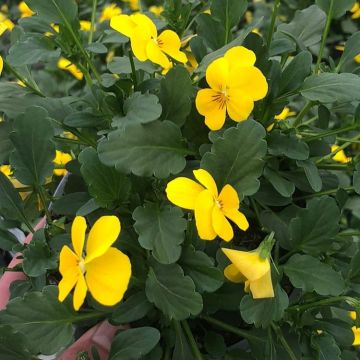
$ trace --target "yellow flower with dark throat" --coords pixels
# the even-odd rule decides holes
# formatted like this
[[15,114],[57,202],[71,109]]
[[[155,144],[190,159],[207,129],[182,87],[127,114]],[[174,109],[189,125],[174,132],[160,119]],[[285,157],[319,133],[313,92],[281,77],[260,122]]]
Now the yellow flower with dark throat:
[[247,119],[251,113],[254,107],[254,101],[260,100],[264,98],[268,91],[268,85],[266,79],[260,70],[254,66],[256,59],[254,52],[241,46],[231,48],[226,52],[224,56],[213,61],[208,67],[206,71],[206,79],[210,88],[198,90],[196,101],[196,106],[199,113],[205,117],[205,124],[212,130],[218,130],[222,128],[226,118],[227,113],[232,120],[239,122]]
[[84,255],[85,236],[87,225],[84,217],[78,216],[73,221],[71,232],[71,236],[73,251],[65,244],[60,253],[60,259],[59,270],[62,278],[58,286],[59,290],[58,300],[62,302],[74,287],[73,305],[75,310],[79,310],[85,299],[88,289],[96,301],[105,306],[112,306],[121,301],[128,287],[131,275],[131,265],[129,257],[116,248],[111,246],[117,239],[120,233],[121,227],[119,219],[115,216],[103,216],[97,220],[91,229],[86,241],[86,251]]
[[120,15],[111,19],[110,26],[117,31],[130,38],[132,51],[138,60],[143,61],[149,60],[165,69],[171,68],[171,64],[169,57],[179,62],[183,63],[187,62],[186,54],[180,51],[181,43],[180,39],[174,31],[170,30],[164,30],[159,36],[158,34],[156,26],[150,18],[143,14],[138,14],[131,15]]
[[204,240],[213,240],[218,236],[225,241],[231,241],[234,235],[233,229],[228,219],[235,223],[241,230],[246,231],[249,225],[245,215],[238,210],[240,205],[239,197],[235,189],[229,184],[225,185],[219,195],[217,186],[212,176],[206,170],[200,169],[192,172],[199,183],[184,177],[177,178],[169,182],[166,189],[168,199],[174,204],[184,209],[194,210],[196,225],[198,232],[200,238]]

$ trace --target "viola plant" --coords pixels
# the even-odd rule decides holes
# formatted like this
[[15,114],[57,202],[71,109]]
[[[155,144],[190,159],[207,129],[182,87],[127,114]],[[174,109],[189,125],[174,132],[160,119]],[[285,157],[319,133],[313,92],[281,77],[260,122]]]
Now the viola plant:
[[[247,0],[25,0],[0,3],[0,267],[0,360],[36,360],[48,355],[60,359],[140,360],[265,359],[286,360],[315,359],[354,360],[360,357],[360,134],[360,59],[359,2],[354,0],[253,1]],[[83,341],[92,333],[105,343]]]

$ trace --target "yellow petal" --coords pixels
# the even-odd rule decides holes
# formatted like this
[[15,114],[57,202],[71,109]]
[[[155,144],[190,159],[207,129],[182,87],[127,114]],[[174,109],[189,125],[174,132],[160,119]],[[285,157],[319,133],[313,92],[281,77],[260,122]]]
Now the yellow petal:
[[196,107],[198,111],[201,115],[205,116],[205,123],[212,131],[218,130],[222,128],[224,124],[226,116],[226,109],[225,102],[219,98],[219,92],[215,91],[211,89],[203,89],[198,91],[196,98]]
[[254,65],[256,61],[256,56],[254,52],[242,46],[237,46],[230,49],[226,52],[224,56],[228,61],[230,65],[230,68],[236,66],[240,66],[245,67],[254,66]]
[[354,336],[354,340],[353,345],[356,346],[360,346],[360,328],[356,328],[356,326],[353,326],[352,329]]
[[229,264],[224,270],[224,276],[230,281],[236,283],[243,283],[247,280],[246,279],[237,269],[234,264]]
[[138,25],[134,22],[132,17],[127,15],[117,15],[119,16],[114,16],[110,21],[110,27],[124,35],[128,37],[130,37],[132,33]]
[[356,320],[356,312],[355,311],[351,311],[349,314],[352,319],[355,320]]
[[86,265],[86,281],[90,292],[96,301],[105,306],[111,306],[119,302],[123,298],[124,294],[127,289],[131,275],[131,264],[128,256],[123,253],[119,250],[111,246],[102,256],[98,257]]
[[59,302],[63,302],[70,292],[74,287],[76,284],[78,280],[80,275],[80,271],[77,271],[73,272],[69,272],[64,276],[62,278],[58,285],[59,292],[58,297]]
[[199,195],[204,189],[201,185],[190,179],[183,177],[179,177],[167,183],[166,192],[167,196],[170,201],[177,206],[187,209],[191,209],[191,210],[195,209],[195,201]]
[[229,259],[237,268],[249,281],[253,281],[259,279],[269,271],[270,271],[270,264],[268,259],[262,259],[257,252],[249,252],[241,251],[230,249],[222,248],[223,252]]
[[146,50],[148,42],[152,42],[151,37],[143,28],[137,27],[136,28],[132,33],[130,40],[131,38],[131,47],[134,54],[137,59],[141,61],[144,61],[148,60],[148,56]]
[[241,230],[245,231],[249,228],[249,224],[244,214],[239,211],[235,209],[225,209],[227,210],[223,210],[225,216],[235,223]]
[[240,202],[238,195],[236,191],[231,185],[227,184],[223,188],[220,193],[218,201],[219,200],[220,202],[223,210],[234,209],[238,210]]
[[252,99],[248,95],[247,93],[242,90],[231,88],[228,92],[228,99],[226,104],[229,117],[233,120],[238,122],[242,121],[247,120],[252,111],[254,107],[254,103]]
[[196,199],[195,208],[195,214],[196,226],[198,231],[199,237],[203,240],[214,240],[216,237],[216,233],[213,228],[212,223],[212,210],[214,206],[214,201],[212,193],[208,190],[205,190],[200,193]]
[[84,276],[81,272],[79,276],[78,280],[76,284],[74,293],[73,298],[73,304],[75,311],[79,310],[85,299],[87,291],[87,287]]
[[73,222],[71,230],[71,238],[74,250],[78,257],[79,258],[83,257],[82,256],[85,239],[85,235],[87,227],[86,221],[84,217],[80,216],[76,216]]
[[231,241],[234,235],[232,227],[228,220],[227,220],[222,212],[219,207],[215,205],[214,207],[213,205],[212,216],[212,222],[213,228],[218,236],[225,241]]
[[208,67],[206,71],[206,78],[207,82],[212,89],[221,92],[225,90],[227,85],[229,74],[229,64],[227,60],[223,57],[222,57],[213,61]]
[[233,67],[230,72],[229,77],[229,88],[237,88],[241,90],[251,99],[255,101],[263,99],[266,95],[268,91],[268,86],[266,78],[258,68],[252,66],[248,67]]
[[119,219],[115,216],[101,216],[95,223],[91,229],[88,237],[86,249],[86,254],[85,263],[88,263],[94,259],[104,254],[117,239],[120,233],[121,227]]
[[210,173],[203,169],[197,169],[199,170],[194,170],[193,173],[196,179],[207,189],[213,194],[213,196],[217,198],[218,194],[218,191],[217,186],[213,178]]
[[79,258],[69,247],[65,245],[62,249],[59,256],[59,271],[62,276],[64,276],[70,273],[77,273],[79,268],[78,266]]
[[271,273],[270,269],[269,271],[264,274],[263,276],[256,280],[252,281],[249,282],[249,288],[251,292],[254,299],[269,298],[275,297],[274,296],[274,292],[272,284]]
[[[333,160],[334,160],[340,163],[347,163],[351,161],[351,157],[347,157],[344,151],[345,150],[340,150],[333,156]],[[337,145],[332,145],[331,148],[331,152],[334,152],[338,150],[339,148],[339,146]]]
[[171,67],[170,62],[168,58],[162,51],[159,46],[153,41],[151,40],[147,42],[146,48],[146,52],[148,59],[154,63],[159,65],[164,68],[167,69]]
[[157,38],[157,29],[153,21],[147,16],[143,14],[139,13],[136,14],[132,15],[131,14],[131,19],[136,23],[139,28],[141,28],[149,34],[149,36],[155,39]]
[[182,63],[186,63],[187,59],[186,54],[180,51],[181,43],[179,38],[177,34],[173,31],[169,30],[166,30],[161,33],[157,39],[157,42],[161,50],[174,59]]
[[3,59],[0,55],[0,76],[2,74],[3,68]]

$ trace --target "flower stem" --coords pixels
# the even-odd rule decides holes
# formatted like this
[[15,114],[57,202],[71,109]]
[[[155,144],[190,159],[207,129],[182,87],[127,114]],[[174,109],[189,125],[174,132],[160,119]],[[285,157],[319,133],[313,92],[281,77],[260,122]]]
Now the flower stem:
[[278,12],[280,5],[280,0],[275,0],[273,8],[270,26],[269,33],[268,31],[267,44],[269,50],[270,48],[273,36],[275,29],[275,25]]
[[271,326],[281,343],[283,347],[286,351],[291,359],[294,360],[298,360],[296,356],[292,350],[290,346],[283,335],[281,330],[279,326],[278,326],[272,322],[271,325]]
[[190,346],[192,350],[194,356],[196,360],[203,360],[203,357],[198,347],[195,339],[194,338],[190,328],[186,320],[185,320],[181,322],[184,330],[186,334],[189,341]]
[[301,111],[297,117],[294,123],[294,128],[296,128],[303,123],[302,122],[303,119],[307,114],[313,106],[315,104],[311,101],[309,101]]
[[51,222],[51,215],[49,210],[48,209],[48,204],[46,198],[46,194],[42,186],[41,185],[36,187],[36,191],[39,196],[40,200],[41,203],[44,209],[46,217],[46,219],[48,223]]
[[328,195],[335,194],[340,188],[348,192],[350,192],[354,191],[354,187],[352,186],[347,187],[341,188],[341,187],[328,190],[312,194],[295,198],[294,199],[295,201],[309,199],[315,197],[326,195]]
[[93,40],[93,35],[95,30],[96,12],[98,0],[93,0],[92,3],[91,23],[91,25],[88,40],[88,44],[91,44]]
[[135,66],[134,61],[132,50],[129,50],[129,57],[132,73],[132,78],[134,87],[134,91],[138,90],[137,89],[137,79]]
[[[322,133],[307,137],[304,137],[304,140],[308,142],[333,135],[351,131],[360,128],[360,124],[357,123],[344,128],[331,130],[323,132]],[[301,135],[305,135],[307,134],[303,134]]]
[[310,303],[301,305],[295,305],[288,308],[287,311],[291,311],[302,312],[313,308],[320,307],[326,305],[331,305],[344,301],[351,303],[355,300],[354,299],[348,296],[337,296],[339,297],[334,297],[320,300],[315,302]]

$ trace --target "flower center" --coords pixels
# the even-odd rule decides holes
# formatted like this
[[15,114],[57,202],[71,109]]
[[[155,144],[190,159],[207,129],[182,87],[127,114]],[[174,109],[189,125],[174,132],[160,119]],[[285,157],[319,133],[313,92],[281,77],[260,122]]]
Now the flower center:
[[221,209],[223,205],[221,201],[217,199],[215,199],[215,202],[216,206],[220,208]]
[[85,266],[85,262],[83,258],[80,258],[82,259],[78,262],[78,266],[79,266],[82,273],[83,274],[84,274],[86,270]]
[[227,93],[227,89],[225,89],[220,92],[218,92],[214,95],[212,97],[213,101],[214,101],[218,104],[219,108],[219,109],[223,109],[226,105],[226,104],[229,99],[229,97]]

